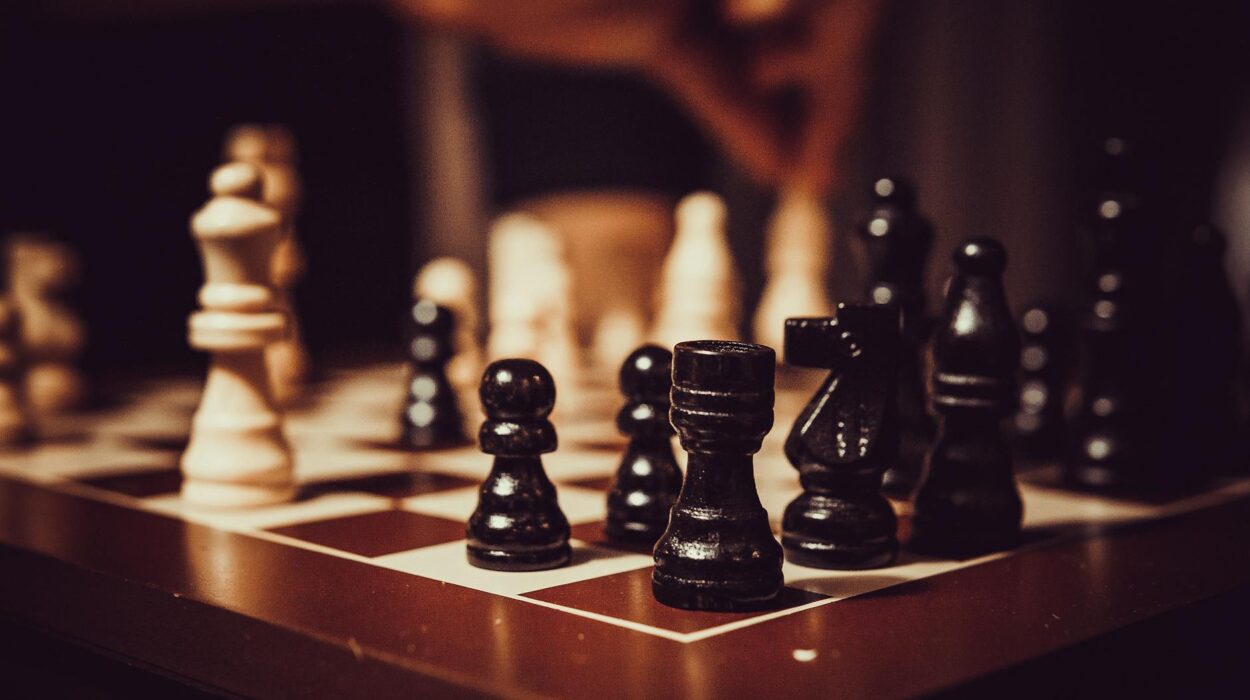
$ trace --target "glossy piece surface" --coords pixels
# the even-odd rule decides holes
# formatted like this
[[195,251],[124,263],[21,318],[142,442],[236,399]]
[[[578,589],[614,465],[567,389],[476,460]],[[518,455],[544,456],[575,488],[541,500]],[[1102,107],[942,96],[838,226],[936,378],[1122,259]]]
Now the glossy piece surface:
[[968,240],[954,251],[955,273],[948,285],[945,311],[936,330],[932,348],[934,364],[930,401],[939,418],[938,436],[927,457],[925,473],[914,497],[912,550],[942,556],[969,557],[1015,546],[1019,540],[1023,507],[1014,481],[1011,452],[998,422],[1014,408],[1014,377],[1021,344],[1001,286],[1007,256],[1001,244],[990,238]]
[[717,341],[679,342],[674,351],[670,419],[689,457],[686,478],[666,531],[654,549],[653,594],[663,604],[686,609],[729,611],[759,609],[774,605],[782,588],[782,550],[773,535],[756,490],[752,457],[773,424],[775,353],[771,348],[753,344]]
[[795,421],[785,445],[785,456],[799,472],[804,493],[788,505],[784,515],[782,542],[791,561],[807,566],[840,569],[874,568],[889,565],[897,556],[896,519],[890,504],[880,493],[883,472],[899,460],[899,429],[897,411],[897,379],[900,350],[899,311],[893,306],[839,305],[836,317],[788,319],[785,326],[786,357],[789,364],[830,369],[831,373]]
[[409,346],[410,371],[406,405],[401,416],[403,439],[406,445],[416,449],[427,449],[452,446],[466,443],[462,416],[454,389],[448,379],[447,364],[455,353],[454,340],[456,318],[451,310],[428,301],[417,301],[410,309],[410,319],[412,330]]
[[934,423],[926,408],[922,353],[931,332],[931,321],[927,315],[924,276],[934,237],[932,226],[917,210],[915,189],[907,180],[899,177],[883,177],[873,183],[871,211],[857,229],[867,254],[869,267],[866,300],[870,303],[897,307],[901,311],[903,347],[899,362],[897,385],[901,438],[900,459],[886,471],[885,490],[897,494],[909,494],[919,480],[924,454],[934,435]]
[[527,359],[503,359],[490,364],[483,374],[480,395],[487,418],[480,430],[479,443],[483,452],[495,456],[491,471],[481,488],[477,506],[466,525],[467,555],[470,563],[481,568],[510,571],[528,571],[554,568],[566,565],[571,557],[569,524],[558,504],[556,490],[545,473],[540,455],[554,451],[557,446],[556,432],[548,419],[555,403],[555,386],[551,376],[541,364]]
[[612,539],[651,545],[659,538],[668,524],[670,511],[681,489],[682,475],[675,459],[671,441],[674,431],[668,419],[672,353],[658,345],[643,345],[629,355],[620,369],[620,389],[628,400],[617,415],[617,425],[620,432],[629,438],[629,443],[616,474],[613,486],[608,495],[608,514],[604,532]]

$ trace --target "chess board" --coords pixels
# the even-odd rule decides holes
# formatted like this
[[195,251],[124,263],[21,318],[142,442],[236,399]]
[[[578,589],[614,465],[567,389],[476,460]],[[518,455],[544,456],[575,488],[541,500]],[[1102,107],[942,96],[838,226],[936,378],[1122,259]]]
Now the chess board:
[[[288,410],[286,429],[295,453],[301,496],[293,503],[241,511],[200,511],[180,501],[178,463],[203,381],[195,376],[136,379],[102,408],[45,424],[39,445],[0,457],[0,558],[19,573],[0,583],[3,611],[208,687],[251,695],[407,696],[423,690],[496,695],[714,696],[821,695],[834,678],[849,695],[892,696],[949,687],[1249,582],[1250,555],[1216,550],[1191,534],[1221,530],[1234,543],[1250,533],[1250,480],[1231,480],[1173,499],[1112,499],[1062,490],[1047,465],[1021,474],[1026,545],[1016,550],[956,562],[904,553],[893,567],[854,573],[784,565],[786,589],[778,609],[752,613],[688,612],[665,607],[650,596],[650,552],[612,543],[602,535],[607,492],[624,444],[611,423],[620,399],[610,384],[587,382],[558,396],[555,418],[562,446],[543,459],[572,527],[573,564],[550,571],[518,573],[476,570],[465,559],[464,527],[491,461],[472,447],[416,453],[395,446],[406,371],[399,363],[375,363],[327,371],[303,403]],[[776,528],[785,505],[799,493],[797,475],[781,454],[781,443],[819,375],[785,375],[779,385],[775,426],[756,460],[757,487]],[[897,503],[904,541],[908,522],[907,504]],[[995,644],[979,637],[992,627]]]

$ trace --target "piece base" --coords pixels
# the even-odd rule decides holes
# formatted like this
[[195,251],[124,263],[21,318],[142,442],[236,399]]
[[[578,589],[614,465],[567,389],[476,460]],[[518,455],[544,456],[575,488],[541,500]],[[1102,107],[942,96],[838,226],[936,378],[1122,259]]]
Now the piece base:
[[631,544],[646,545],[654,545],[664,533],[667,523],[662,524],[623,520],[619,521],[610,519],[605,522],[604,533],[610,540]]
[[783,584],[780,572],[775,582],[749,586],[739,584],[724,586],[678,579],[664,574],[657,569],[652,574],[652,592],[657,601],[670,607],[698,611],[745,612],[771,609],[778,605]]
[[481,547],[469,544],[466,549],[467,558],[470,564],[478,568],[499,571],[512,571],[516,572],[545,570],[558,568],[568,565],[571,560],[571,546],[565,542],[556,545],[532,550],[506,550],[498,548]]
[[845,544],[824,542],[787,533],[782,536],[782,543],[787,560],[797,565],[814,568],[842,570],[859,570],[881,568],[892,565],[897,557],[899,546],[897,541],[892,539],[886,542],[855,546],[849,546]]
[[197,481],[184,478],[181,491],[182,500],[197,507],[223,510],[253,508],[289,502],[295,499],[296,491],[294,484],[232,484],[217,482]]

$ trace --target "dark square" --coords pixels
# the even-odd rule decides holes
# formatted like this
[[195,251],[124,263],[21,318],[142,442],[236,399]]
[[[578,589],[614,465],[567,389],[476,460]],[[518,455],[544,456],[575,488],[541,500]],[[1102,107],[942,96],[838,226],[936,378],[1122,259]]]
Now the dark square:
[[182,476],[180,470],[176,468],[163,469],[134,472],[118,472],[79,479],[80,482],[94,487],[134,497],[141,498],[177,493],[181,488]]
[[388,510],[326,520],[307,522],[270,529],[269,531],[304,541],[368,557],[373,557],[461,540],[465,538],[465,526],[462,522],[401,510]]
[[304,488],[306,497],[336,492],[364,492],[394,498],[405,498],[475,485],[475,481],[459,476],[435,472],[403,471],[346,478],[307,484]]
[[742,613],[730,613],[682,610],[665,606],[654,599],[651,589],[651,567],[634,570],[563,585],[524,594],[525,597],[682,633],[690,633],[829,598],[828,596],[787,587],[783,589],[778,605],[770,610]]

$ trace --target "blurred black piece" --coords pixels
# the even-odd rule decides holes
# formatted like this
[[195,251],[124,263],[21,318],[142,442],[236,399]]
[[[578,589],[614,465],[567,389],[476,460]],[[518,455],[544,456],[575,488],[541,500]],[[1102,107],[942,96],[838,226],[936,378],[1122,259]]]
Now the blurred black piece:
[[1020,323],[1022,339],[1016,412],[1011,422],[1012,434],[1019,456],[1031,460],[1053,460],[1063,458],[1066,441],[1065,420],[1065,403],[1070,379],[1072,358],[1072,337],[1068,315],[1063,308],[1056,305],[1037,305],[1029,307],[1021,316]]
[[924,454],[934,435],[934,423],[926,408],[922,359],[922,352],[930,334],[931,322],[927,314],[924,275],[934,237],[933,226],[918,212],[914,187],[902,177],[885,177],[873,182],[873,208],[857,230],[868,256],[869,271],[868,301],[874,304],[896,306],[901,312],[903,346],[897,381],[898,409],[901,431],[900,459],[886,471],[885,490],[900,495],[909,494],[919,480]]
[[446,367],[454,352],[454,335],[456,319],[451,310],[421,299],[413,304],[410,315],[413,330],[409,343],[410,370],[406,405],[401,418],[404,442],[409,448],[428,449],[459,445],[467,442],[463,427],[463,417],[458,404],[456,393],[447,378]]

